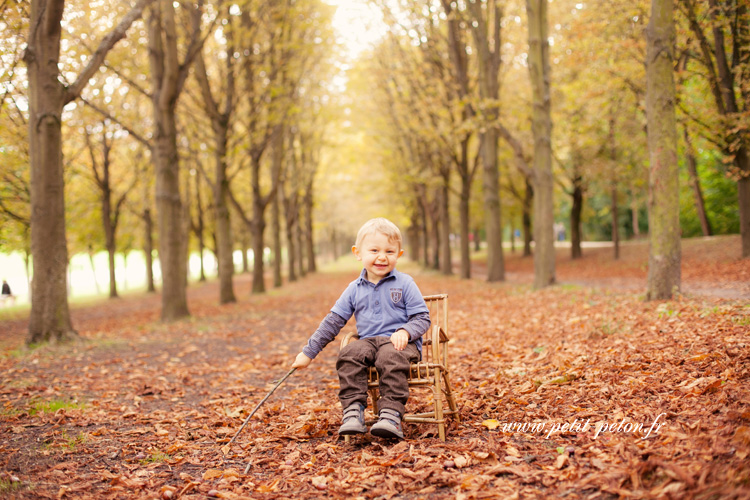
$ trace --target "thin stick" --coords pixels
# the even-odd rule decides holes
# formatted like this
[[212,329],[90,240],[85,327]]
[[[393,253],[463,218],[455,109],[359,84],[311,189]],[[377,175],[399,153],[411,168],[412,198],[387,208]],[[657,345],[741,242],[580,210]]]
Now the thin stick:
[[252,411],[249,415],[245,420],[242,425],[227,445],[230,446],[235,440],[248,423],[250,419],[272,394],[288,377],[292,375],[297,368],[292,368],[270,391],[258,404]]

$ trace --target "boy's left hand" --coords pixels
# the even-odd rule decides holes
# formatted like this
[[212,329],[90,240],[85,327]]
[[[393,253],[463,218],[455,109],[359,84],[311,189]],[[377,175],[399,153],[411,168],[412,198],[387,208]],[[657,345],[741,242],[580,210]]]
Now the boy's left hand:
[[400,351],[405,348],[409,341],[409,335],[407,331],[403,329],[400,329],[392,334],[390,338],[392,343],[396,350]]

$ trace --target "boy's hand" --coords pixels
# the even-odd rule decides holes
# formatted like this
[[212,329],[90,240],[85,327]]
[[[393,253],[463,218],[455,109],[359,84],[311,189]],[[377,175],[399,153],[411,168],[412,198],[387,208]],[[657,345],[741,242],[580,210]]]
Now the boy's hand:
[[407,331],[403,329],[400,329],[392,334],[390,338],[392,343],[396,350],[400,351],[404,349],[407,345],[409,341],[409,335]]
[[297,356],[293,364],[292,363],[292,368],[302,369],[306,367],[310,364],[312,360],[306,355],[301,351]]

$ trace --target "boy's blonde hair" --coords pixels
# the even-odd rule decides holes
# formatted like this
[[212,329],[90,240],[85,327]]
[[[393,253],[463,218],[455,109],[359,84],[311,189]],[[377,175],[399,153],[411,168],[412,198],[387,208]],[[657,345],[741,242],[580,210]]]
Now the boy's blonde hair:
[[398,227],[392,222],[384,218],[380,217],[371,219],[362,225],[358,232],[355,245],[357,248],[361,248],[362,240],[368,235],[375,233],[380,233],[386,236],[391,243],[398,243],[400,249],[402,245],[402,236]]

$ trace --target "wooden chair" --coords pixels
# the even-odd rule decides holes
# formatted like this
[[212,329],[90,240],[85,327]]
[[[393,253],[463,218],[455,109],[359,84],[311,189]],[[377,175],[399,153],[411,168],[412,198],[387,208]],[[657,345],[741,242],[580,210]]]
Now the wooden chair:
[[[444,442],[446,434],[446,417],[451,416],[460,422],[456,401],[452,391],[449,376],[447,347],[449,342],[448,329],[448,294],[423,296],[430,311],[431,328],[423,335],[422,360],[411,364],[408,382],[410,389],[410,407],[416,394],[413,388],[431,388],[432,398],[427,404],[432,410],[419,413],[405,413],[403,421],[411,423],[420,423],[437,424],[439,437]],[[373,414],[377,417],[378,411],[377,402],[379,398],[379,378],[376,368],[370,367],[368,385]],[[341,341],[340,349],[359,338],[355,332],[348,332]],[[366,418],[368,426],[375,422],[377,418]],[[345,441],[349,441],[349,436],[345,436]]]

